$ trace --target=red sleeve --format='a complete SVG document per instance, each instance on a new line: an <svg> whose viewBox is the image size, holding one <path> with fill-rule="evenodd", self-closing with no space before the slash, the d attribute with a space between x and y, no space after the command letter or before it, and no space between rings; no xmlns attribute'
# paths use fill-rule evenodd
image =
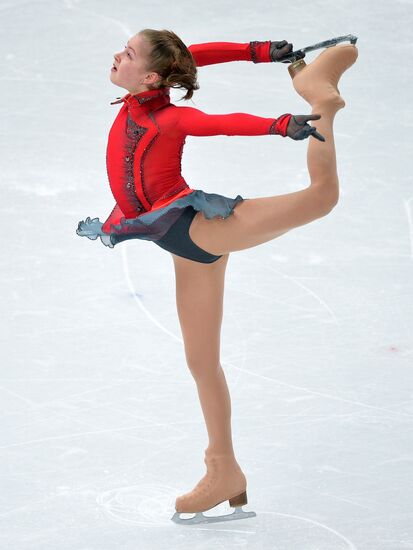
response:
<svg viewBox="0 0 413 550"><path fill-rule="evenodd" d="M277 118L267 118L245 113L217 114L208 114L192 107L176 107L177 111L177 125L184 135L202 136L225 135L242 135L249 136L275 134L276 128Z"/></svg>
<svg viewBox="0 0 413 550"><path fill-rule="evenodd" d="M271 40L266 41L255 41L244 43L220 42L213 42L194 44L188 47L194 59L197 66L201 66L221 63L233 61L251 61L255 63L268 62L272 62L270 55L270 50Z"/></svg>
<svg viewBox="0 0 413 550"><path fill-rule="evenodd" d="M115 206L112 211L110 215L107 219L103 224L102 227L102 231L106 233L110 233L111 232L110 227L111 224L119 224L121 219L126 216L124 214L118 205L119 204L115 204Z"/></svg>

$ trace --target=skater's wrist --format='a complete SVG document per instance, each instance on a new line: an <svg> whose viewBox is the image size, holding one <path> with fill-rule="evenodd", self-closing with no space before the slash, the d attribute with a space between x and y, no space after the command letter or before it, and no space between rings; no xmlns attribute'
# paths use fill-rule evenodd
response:
<svg viewBox="0 0 413 550"><path fill-rule="evenodd" d="M287 128L289 123L292 116L292 114L288 113L286 113L275 119L270 128L269 133L272 134L281 135L282 137L286 137L287 135Z"/></svg>
<svg viewBox="0 0 413 550"><path fill-rule="evenodd" d="M251 60L254 63L271 62L273 61L270 55L271 40L266 41L249 41L250 48Z"/></svg>

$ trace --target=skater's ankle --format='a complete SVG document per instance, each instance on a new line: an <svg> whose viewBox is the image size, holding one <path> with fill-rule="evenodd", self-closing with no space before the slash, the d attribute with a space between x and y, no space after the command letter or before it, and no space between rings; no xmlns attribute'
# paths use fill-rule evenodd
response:
<svg viewBox="0 0 413 550"><path fill-rule="evenodd" d="M224 449L208 447L205 451L205 454L207 457L212 456L219 456L232 457L235 461L235 455L233 450Z"/></svg>

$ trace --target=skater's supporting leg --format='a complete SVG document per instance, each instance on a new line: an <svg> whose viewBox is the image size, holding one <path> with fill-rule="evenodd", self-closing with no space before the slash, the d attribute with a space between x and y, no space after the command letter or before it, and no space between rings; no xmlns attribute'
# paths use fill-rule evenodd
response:
<svg viewBox="0 0 413 550"><path fill-rule="evenodd" d="M225 255L212 264L204 264L189 260L172 254L175 268L176 284L176 299L178 315L184 340L185 353L187 364L196 383L199 397L208 433L209 442L208 451L225 454L234 454L231 433L231 405L230 396L224 373L220 363L220 337L223 312L223 302L225 271L229 256Z"/></svg>
<svg viewBox="0 0 413 550"><path fill-rule="evenodd" d="M221 365L215 366L205 366L200 369L192 369L191 372L196 382L199 397L208 433L209 443L208 448L208 452L221 454L234 454L231 430L231 400L224 372Z"/></svg>

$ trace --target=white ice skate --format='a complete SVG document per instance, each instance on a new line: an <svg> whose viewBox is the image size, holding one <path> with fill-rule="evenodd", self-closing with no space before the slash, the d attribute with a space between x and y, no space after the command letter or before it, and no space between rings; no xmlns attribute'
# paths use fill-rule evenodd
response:
<svg viewBox="0 0 413 550"><path fill-rule="evenodd" d="M242 519L257 516L254 511L244 511L242 507L247 504L246 478L237 462L232 454L225 454L207 453L204 460L207 467L207 473L196 486L193 490L177 498L175 505L176 512L170 519L180 525L191 525L203 523L212 523ZM235 509L232 513L214 516L208 516L203 513L208 511L228 499L229 506ZM194 514L193 517L185 518L180 517L180 514Z"/></svg>

